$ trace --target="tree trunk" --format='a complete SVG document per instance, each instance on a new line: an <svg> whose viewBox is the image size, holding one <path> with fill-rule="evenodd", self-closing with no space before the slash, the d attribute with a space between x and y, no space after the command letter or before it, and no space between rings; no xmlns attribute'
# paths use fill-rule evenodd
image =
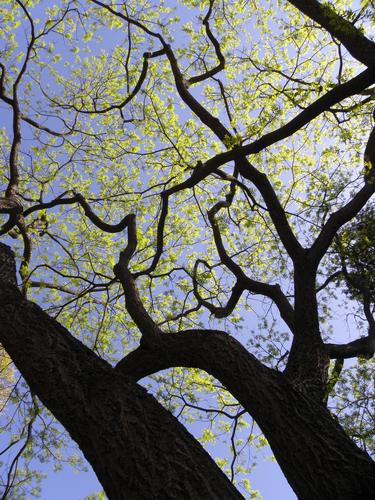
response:
<svg viewBox="0 0 375 500"><path fill-rule="evenodd" d="M375 465L369 456L352 442L324 405L296 389L288 376L265 367L238 342L222 332L210 331L189 331L179 334L166 335L157 349L152 350L141 347L119 363L117 369L125 373L132 374L137 378L171 366L191 366L203 369L217 378L255 419L268 440L278 462L288 481L300 500L365 500L371 498L375 489Z"/></svg>
<svg viewBox="0 0 375 500"><path fill-rule="evenodd" d="M238 342L221 331L191 331L163 335L155 344L140 347L113 368L69 334L67 330L32 303L23 298L0 258L0 340L34 392L69 432L93 467L110 499L229 499L242 497L203 449L174 417L161 407L152 396L135 383L136 379L170 366L187 366L201 368L219 379L255 419L267 438L278 462L293 489L301 500L365 500L372 497L375 486L375 466L371 459L350 440L322 403L295 388L287 376L265 367ZM1 244L0 257L4 248Z"/></svg>
<svg viewBox="0 0 375 500"><path fill-rule="evenodd" d="M76 339L61 325L46 314L36 305L24 299L14 284L15 278L7 274L7 269L0 257L0 341L33 391L62 424L77 443L96 473L109 499L145 500L156 499L238 499L242 497L201 446L171 414L167 411L144 389L102 360ZM6 256L13 272L12 256L9 251ZM0 253L5 250L1 244Z"/></svg>

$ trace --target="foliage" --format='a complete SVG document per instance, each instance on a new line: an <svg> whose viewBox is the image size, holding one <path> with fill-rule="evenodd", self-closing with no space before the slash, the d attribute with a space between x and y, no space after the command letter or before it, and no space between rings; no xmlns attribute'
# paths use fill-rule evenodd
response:
<svg viewBox="0 0 375 500"><path fill-rule="evenodd" d="M374 425L373 404L374 400L373 389L373 371L374 359L369 360L361 359L357 363L345 369L341 374L336 386L331 394L331 403L332 410L337 415L346 431L355 441L370 454L374 456L375 452L373 436L374 432Z"/></svg>
<svg viewBox="0 0 375 500"><path fill-rule="evenodd" d="M361 297L368 292L372 302L375 302L375 227L374 223L375 219L375 206L369 206L366 210L360 213L355 220L340 233L336 247L342 265L344 277L350 296L354 298Z"/></svg>

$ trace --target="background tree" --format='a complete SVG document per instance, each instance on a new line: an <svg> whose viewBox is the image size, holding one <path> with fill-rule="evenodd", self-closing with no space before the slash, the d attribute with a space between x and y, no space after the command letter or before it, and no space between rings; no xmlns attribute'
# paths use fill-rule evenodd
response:
<svg viewBox="0 0 375 500"><path fill-rule="evenodd" d="M131 2L111 4L96 0L48 2L9 0L1 6L3 40L1 51L0 95L6 118L2 134L3 155L0 181L4 188L0 211L5 216L0 255L0 341L27 384L19 381L14 390L2 397L10 403L3 409L4 429L19 425L7 449L17 449L5 473L3 498L24 492L30 482L29 461L34 452L48 459L62 443L47 410L61 423L89 460L109 498L240 498L233 483L242 465L235 431L248 425L247 412L257 422L292 488L301 499L370 498L374 487L374 464L366 451L357 446L326 407L327 394L334 388L334 397L328 404L355 440L365 449L369 429L358 426L353 412L343 412L341 402L368 392L369 366L363 359L350 376L340 376L340 360L329 374L330 361L374 355L373 300L353 280L359 255L362 277L371 280L361 242L371 237L371 208L368 221L347 237L345 225L358 216L375 191L375 134L371 109L375 95L375 46L369 30L374 26L373 2L322 4L315 0L268 2L219 1L168 3ZM202 436L209 443L219 431L228 432L234 457L231 462L220 461L229 479L171 413L190 421L201 408L217 416ZM361 293L368 330L358 330L353 341L340 345L336 332L333 281L355 297ZM147 376L153 397L136 382ZM13 371L3 371L4 381L17 377ZM240 473L236 483L243 488L248 485ZM255 440L250 427L245 444ZM259 317L257 332L249 323ZM211 407L204 407L204 389ZM14 255L19 269L18 284Z"/></svg>

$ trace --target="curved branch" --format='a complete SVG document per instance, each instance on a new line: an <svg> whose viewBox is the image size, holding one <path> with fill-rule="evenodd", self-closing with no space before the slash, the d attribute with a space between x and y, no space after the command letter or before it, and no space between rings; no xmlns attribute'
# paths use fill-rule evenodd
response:
<svg viewBox="0 0 375 500"><path fill-rule="evenodd" d="M331 359L346 359L361 356L370 358L374 355L375 351L375 335L369 335L353 341L346 344L333 344L329 343L325 344L326 351Z"/></svg>
<svg viewBox="0 0 375 500"><path fill-rule="evenodd" d="M106 223L99 218L93 211L83 196L77 192L75 195L77 201L82 207L86 216L88 217L93 224L103 231L110 233L116 233L120 232L131 224L131 221L134 216L133 214L129 214L124 217L119 223L113 225Z"/></svg>
<svg viewBox="0 0 375 500"><path fill-rule="evenodd" d="M182 74L175 56L170 45L166 45L165 47L167 55L173 75L178 93L183 101L201 121L205 125L223 142L229 137L231 137L230 133L217 117L213 115L204 107L195 98L188 90L188 82Z"/></svg>
<svg viewBox="0 0 375 500"><path fill-rule="evenodd" d="M118 224L109 224L105 222L96 215L82 194L78 193L74 193L74 196L67 198L63 198L64 194L49 202L41 203L25 210L23 214L26 217L36 211L43 210L61 205L68 205L78 203L83 209L85 214L93 224L103 231L109 233L117 233L123 231L129 225L132 214L126 215Z"/></svg>
<svg viewBox="0 0 375 500"><path fill-rule="evenodd" d="M209 310L216 318L224 318L230 315L233 311L241 297L242 294L245 289L243 285L237 280L235 284L232 289L231 295L226 305L221 307L214 306L213 304L206 300L202 298L199 292L197 279L196 278L196 273L198 265L204 261L197 260L194 267L193 282L193 291L194 295L198 302L198 309L202 306Z"/></svg>
<svg viewBox="0 0 375 500"><path fill-rule="evenodd" d="M15 100L15 95L17 91L17 88L22 78L26 71L28 63L30 59L32 50L36 39L35 32L34 23L28 11L25 6L20 0L16 0L17 3L21 8L28 20L30 25L30 41L27 47L25 57L20 71L16 78L15 82L13 86L13 95Z"/></svg>
<svg viewBox="0 0 375 500"><path fill-rule="evenodd" d="M5 194L6 198L14 198L18 195L19 174L18 165L20 148L22 139L21 134L21 115L17 95L17 88L14 84L12 106L13 113L12 122L13 137L10 151L9 162L9 182Z"/></svg>
<svg viewBox="0 0 375 500"><path fill-rule="evenodd" d="M31 118L21 113L21 119L33 127L37 129L45 132L53 136L58 137L66 137L72 134L75 130L73 125L68 131L64 132L59 132L37 122Z"/></svg>
<svg viewBox="0 0 375 500"><path fill-rule="evenodd" d="M30 59L32 50L36 39L33 20L25 6L20 0L16 0L16 2L21 8L28 20L30 25L30 40L27 46L26 52L23 63L19 72L15 79L12 88L12 99L7 100L11 106L13 111L13 120L12 124L13 138L10 151L9 164L9 182L5 193L6 198L12 198L16 197L18 193L19 175L18 165L21 140L21 113L17 95L18 87L26 71L28 63ZM0 97L6 102L8 102L4 98L4 87L5 69L4 65L1 65L0 92Z"/></svg>
<svg viewBox="0 0 375 500"><path fill-rule="evenodd" d="M19 215L22 214L23 208L17 197L10 198L0 199L0 214L9 214L9 218L7 222L0 228L0 236L4 234L11 230L17 223Z"/></svg>
<svg viewBox="0 0 375 500"><path fill-rule="evenodd" d="M156 248L154 256L150 265L147 269L138 272L133 275L136 278L143 275L149 274L155 270L162 254L164 245L164 234L165 224L166 218L168 214L168 196L161 196L161 211L158 223L157 229Z"/></svg>
<svg viewBox="0 0 375 500"><path fill-rule="evenodd" d="M105 9L112 14L139 28L146 33L151 36L158 39L162 43L163 47L166 45L164 40L162 36L158 33L154 32L148 28L140 22L114 9L110 6L98 0L89 0L93 3Z"/></svg>
<svg viewBox="0 0 375 500"><path fill-rule="evenodd" d="M288 221L286 214L272 185L267 175L256 169L245 157L236 161L240 172L243 177L251 181L256 187L260 193L267 207L270 216L279 237L286 251L293 261L304 257L304 250L294 233Z"/></svg>
<svg viewBox="0 0 375 500"><path fill-rule="evenodd" d="M56 137L66 137L72 134L75 130L74 125L71 127L66 127L69 129L65 132L60 132L52 129L38 122L19 111L19 115L20 119L35 128ZM4 65L0 62L1 75L0 76L0 99L4 102L14 108L15 103L14 99L10 97L5 94L4 83L5 69Z"/></svg>
<svg viewBox="0 0 375 500"><path fill-rule="evenodd" d="M240 159L248 155L255 154L276 143L292 135L328 109L333 105L359 92L364 90L370 85L375 83L375 69L370 68L364 71L347 82L337 86L311 104L294 118L284 125L276 130L268 133L248 145L238 146L228 151L218 154L195 168L191 176L187 179L179 184L173 186L164 192L166 196L173 193L189 188L193 187L221 166L231 161Z"/></svg>
<svg viewBox="0 0 375 500"><path fill-rule="evenodd" d="M162 331L147 312L140 297L135 281L135 277L131 273L128 268L130 260L134 253L137 246L136 223L135 214L129 214L128 237L128 243L124 251L121 252L118 263L114 267L114 273L121 283L123 288L126 304L126 308L142 335L141 343L150 345L155 343L162 333Z"/></svg>
<svg viewBox="0 0 375 500"><path fill-rule="evenodd" d="M122 113L123 108L139 93L146 78L148 69L148 60L159 56L165 53L165 49L162 49L153 53L149 52L145 52L143 55L143 62L142 69L139 76L138 80L133 90L121 103L117 104L113 104L108 106L104 108L97 109L94 105L94 109L85 109L77 108L74 104L70 104L64 105L54 102L63 108L73 108L77 113L86 114L104 114L110 111L117 109Z"/></svg>
<svg viewBox="0 0 375 500"><path fill-rule="evenodd" d="M166 333L159 338L157 343L150 349L142 345L127 355L116 365L115 369L126 375L138 380L144 377L173 366L186 366L200 368L213 373L212 366L222 367L223 358L230 352L234 364L237 357L236 352L240 357L240 352L246 353L248 367L252 371L254 376L259 377L258 371L268 370L236 340L221 330L204 330L187 330L177 333ZM241 367L237 366L233 373L234 377ZM220 361L217 357L218 351L222 353ZM227 369L232 370L228 365Z"/></svg>
<svg viewBox="0 0 375 500"><path fill-rule="evenodd" d="M365 184L345 206L335 212L331 215L313 244L309 250L309 254L312 260L317 264L325 254L338 230L345 224L351 220L364 207L366 203L375 192L375 127L370 134L366 147L364 156L365 164Z"/></svg>
<svg viewBox="0 0 375 500"><path fill-rule="evenodd" d="M270 298L276 304L281 316L288 326L293 332L294 326L294 310L278 284L273 285L252 279L247 276L243 270L228 254L223 243L219 227L215 218L216 213L222 208L230 206L231 200L234 194L234 183L231 191L226 197L226 201L220 201L211 208L208 213L208 218L212 228L215 244L221 261L234 275L237 279L239 285L243 290L247 290L252 293L263 295Z"/></svg>
<svg viewBox="0 0 375 500"><path fill-rule="evenodd" d="M225 68L225 59L221 51L221 48L219 43L213 34L210 28L209 21L212 11L214 0L210 0L209 9L203 21L203 25L205 26L206 32L207 35L214 47L215 51L219 64L214 68L205 72L204 74L194 76L188 79L188 84L192 85L193 84L203 81L213 76Z"/></svg>
<svg viewBox="0 0 375 500"><path fill-rule="evenodd" d="M316 293L318 293L327 287L330 283L335 281L335 280L341 276L342 276L343 272L342 270L335 271L332 275L328 276L324 282L316 288Z"/></svg>

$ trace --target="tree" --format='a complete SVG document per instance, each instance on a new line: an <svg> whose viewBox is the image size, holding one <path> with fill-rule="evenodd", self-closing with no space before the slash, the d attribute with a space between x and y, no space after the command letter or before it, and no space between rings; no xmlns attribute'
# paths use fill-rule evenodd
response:
<svg viewBox="0 0 375 500"><path fill-rule="evenodd" d="M249 413L260 427L289 483L300 499L370 499L375 484L374 462L348 435L326 405L327 394L340 370L329 379L329 361L374 355L374 295L366 294L365 318L371 325L365 336L341 345L325 325L330 315L334 315L332 281L355 290L350 277L354 246L342 244L341 272L347 278L338 282L331 266L346 224L358 217L375 190L375 133L371 109L375 96L375 44L367 33L374 24L372 1L320 3L316 0L199 2L183 0L174 13L174 3L75 1L61 1L55 6L34 1L7 0L1 9L4 44L1 51L0 97L10 121L2 130L3 153L1 179L4 190L0 211L7 217L1 230L4 240L0 247L0 342L31 389L28 410L23 411L25 444L20 452L31 450L31 431L43 411L39 400L66 429L92 466L109 498L241 498L233 484L177 419L137 382L142 378L175 367L173 375L153 376L151 388L159 387L158 398L166 404L176 379L182 401L194 408L194 369L204 370L212 399L219 396L230 417ZM16 460L10 468L3 498L15 487ZM262 314L259 332L251 332L250 318ZM15 257L19 265L20 289L17 285ZM37 436L45 445L46 429ZM22 397L15 392L13 405Z"/></svg>

